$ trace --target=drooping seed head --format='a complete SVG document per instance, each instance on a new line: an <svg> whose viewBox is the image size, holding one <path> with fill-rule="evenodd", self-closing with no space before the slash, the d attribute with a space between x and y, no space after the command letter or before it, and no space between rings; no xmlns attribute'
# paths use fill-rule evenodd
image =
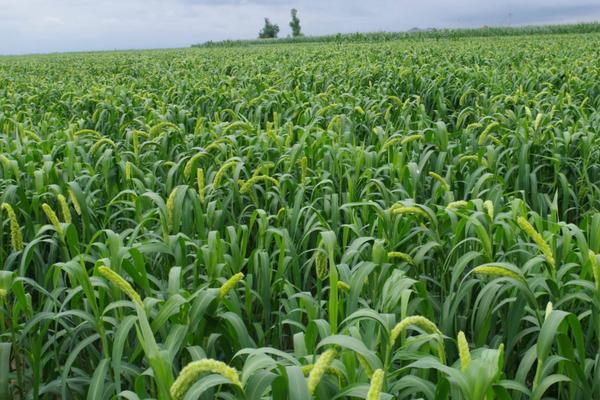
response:
<svg viewBox="0 0 600 400"><path fill-rule="evenodd" d="M58 218L56 214L52 208L46 203L42 203L42 208L48 219L51 223L57 232L62 236L63 232L63 231Z"/></svg>
<svg viewBox="0 0 600 400"><path fill-rule="evenodd" d="M116 146L115 142L108 138L101 138L100 140L96 141L94 145L92 146L90 150L90 154L94 155L97 150L104 144L108 144L110 145L114 148L116 148Z"/></svg>
<svg viewBox="0 0 600 400"><path fill-rule="evenodd" d="M429 214L419 207L415 206L405 206L401 204L396 204L390 208L391 214L396 215L420 215L425 217L429 219L431 218Z"/></svg>
<svg viewBox="0 0 600 400"><path fill-rule="evenodd" d="M230 290L236 286L238 282L242 280L244 278L244 274L241 272L239 272L227 280L219 289L219 298L223 298L228 294Z"/></svg>
<svg viewBox="0 0 600 400"><path fill-rule="evenodd" d="M425 137L421 134L412 134L414 135L409 135L405 137L404 136L400 142L401 145L403 145L411 143L415 141L421 140Z"/></svg>
<svg viewBox="0 0 600 400"><path fill-rule="evenodd" d="M204 172L202 168L198 168L200 169L197 169L197 177L196 175L197 180L197 184L198 194L201 202L204 202L205 196L205 183Z"/></svg>
<svg viewBox="0 0 600 400"><path fill-rule="evenodd" d="M395 251L391 251L393 252L388 252L387 257L390 259L399 259L409 264L414 265L414 261L412 257L408 254L401 252Z"/></svg>
<svg viewBox="0 0 600 400"><path fill-rule="evenodd" d="M170 393L174 400L182 400L187 392L203 373L211 373L220 375L227 379L233 384L241 388L242 384L239 378L238 372L233 368L222 362L212 359L202 359L204 360L194 361L184 367L177 378L173 383L170 389Z"/></svg>
<svg viewBox="0 0 600 400"><path fill-rule="evenodd" d="M481 146L485 144L486 139L489 134L491 130L500 125L499 124L498 122L493 122L485 128L479 137L478 144Z"/></svg>
<svg viewBox="0 0 600 400"><path fill-rule="evenodd" d="M460 208L464 208L468 206L469 202L462 200L457 200L459 201L454 201L449 203L446 208L450 210L454 210Z"/></svg>
<svg viewBox="0 0 600 400"><path fill-rule="evenodd" d="M220 185L221 180L222 180L225 173L228 169L233 168L237 164L237 160L232 160L223 164L217 172L213 180L213 188L217 189Z"/></svg>
<svg viewBox="0 0 600 400"><path fill-rule="evenodd" d="M485 275L497 277L506 277L514 279L521 282L525 282L525 280L522 276L515 272L501 265L487 264L489 265L484 265L476 267L472 271L473 273L481 275Z"/></svg>
<svg viewBox="0 0 600 400"><path fill-rule="evenodd" d="M166 205L167 211L167 223L169 227L172 227L173 221L174 208L174 204L177 192L177 188L174 188L167 199Z"/></svg>
<svg viewBox="0 0 600 400"><path fill-rule="evenodd" d="M338 280L336 284L338 290L345 292L349 292L350 290L350 285L345 282Z"/></svg>
<svg viewBox="0 0 600 400"><path fill-rule="evenodd" d="M334 348L327 350L323 353L321 355L310 372L308 378L308 385L309 393L312 395L314 392L321 379L335 358L338 353Z"/></svg>
<svg viewBox="0 0 600 400"><path fill-rule="evenodd" d="M132 163L128 161L127 161L125 165L125 175L126 181L131 181L132 177Z"/></svg>
<svg viewBox="0 0 600 400"><path fill-rule="evenodd" d="M77 214L80 215L81 215L81 208L73 189L69 188L68 192L69 196L70 199Z"/></svg>
<svg viewBox="0 0 600 400"><path fill-rule="evenodd" d="M369 389L367 393L366 400L380 400L380 394L382 389L384 378L384 371L381 369L376 369L372 376Z"/></svg>
<svg viewBox="0 0 600 400"><path fill-rule="evenodd" d="M518 217L517 222L520 227L536 244L538 248L542 253L545 257L548 264L550 265L551 269L552 276L555 276L556 270L555 259L551 250L549 246L540 233L538 233L532 225L526 219L522 217Z"/></svg>
<svg viewBox="0 0 600 400"><path fill-rule="evenodd" d="M14 251L19 251L23 249L23 240L18 221L15 213L11 205L7 203L2 203L1 208L5 211L8 216L10 225L11 237L11 246Z"/></svg>
<svg viewBox="0 0 600 400"><path fill-rule="evenodd" d="M264 181L269 182L276 186L278 186L279 182L275 179L269 176L265 175L259 175L251 177L247 182L243 183L240 189L240 193L243 194L247 193L252 189L255 184L261 181Z"/></svg>
<svg viewBox="0 0 600 400"><path fill-rule="evenodd" d="M193 168L202 157L208 154L209 153L203 152L199 152L190 158L186 164L184 168L184 176L187 180L190 176Z"/></svg>
<svg viewBox="0 0 600 400"><path fill-rule="evenodd" d="M594 279L596 286L597 289L600 290L600 271L599 264L597 259L597 255L591 250L589 250L588 255L591 263L592 271Z"/></svg>
<svg viewBox="0 0 600 400"><path fill-rule="evenodd" d="M332 367L331 366L327 368L326 373L327 374L336 376L339 382L342 383L346 381L346 379L343 373L338 368ZM307 364L302 367L302 370L305 377L308 377L310 373L314 368L315 364Z"/></svg>
<svg viewBox="0 0 600 400"><path fill-rule="evenodd" d="M484 207L487 212L487 213L491 220L495 219L494 218L494 206L492 201L488 200L485 200L483 204Z"/></svg>
<svg viewBox="0 0 600 400"><path fill-rule="evenodd" d="M317 278L322 281L326 279L328 275L329 270L328 265L329 261L328 260L327 253L325 252L323 243L321 242L318 248L317 248L315 257L316 269Z"/></svg>
<svg viewBox="0 0 600 400"><path fill-rule="evenodd" d="M430 173L429 171L429 176L433 177L436 181L438 181L440 185L445 191L449 191L450 189L449 185L444 178L440 175L432 171Z"/></svg>
<svg viewBox="0 0 600 400"><path fill-rule="evenodd" d="M135 303L141 307L143 307L143 303L140 296L127 281L123 278L117 273L111 269L105 266L100 266L98 270L100 274L116 286L125 294Z"/></svg>
<svg viewBox="0 0 600 400"><path fill-rule="evenodd" d="M441 332L433 322L426 318L422 316L410 316L405 318L395 325L390 334L389 343L391 347L394 345L397 339L403 331L404 332L409 326L415 326L430 334L436 334L441 336L443 334Z"/></svg>
<svg viewBox="0 0 600 400"><path fill-rule="evenodd" d="M360 354L358 353L356 353L357 358L359 362L367 374L368 377L371 378L374 372L372 368L365 358Z"/></svg>
<svg viewBox="0 0 600 400"><path fill-rule="evenodd" d="M301 185L304 186L305 184L306 179L307 175L307 170L308 160L306 156L305 156L300 160L301 168Z"/></svg>
<svg viewBox="0 0 600 400"><path fill-rule="evenodd" d="M65 222L65 223L70 224L72 221L71 214L66 199L62 194L58 194L57 198L60 206L62 215Z"/></svg>
<svg viewBox="0 0 600 400"><path fill-rule="evenodd" d="M463 331L459 331L457 338L458 345L459 355L461 366L461 370L464 371L467 369L470 363L471 359L468 342L467 341Z"/></svg>

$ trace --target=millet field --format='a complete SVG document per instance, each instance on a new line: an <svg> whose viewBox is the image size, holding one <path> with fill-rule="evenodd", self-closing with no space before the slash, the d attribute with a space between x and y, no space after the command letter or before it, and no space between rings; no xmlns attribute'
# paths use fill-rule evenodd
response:
<svg viewBox="0 0 600 400"><path fill-rule="evenodd" d="M211 399L279 400L414 399L600 399L600 43L600 33L315 42L141 51L0 57L0 399L176 400Z"/></svg>

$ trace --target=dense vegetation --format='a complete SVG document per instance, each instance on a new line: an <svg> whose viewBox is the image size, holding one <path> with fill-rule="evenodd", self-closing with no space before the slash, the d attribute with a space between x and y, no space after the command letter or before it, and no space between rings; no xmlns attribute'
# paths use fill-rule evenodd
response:
<svg viewBox="0 0 600 400"><path fill-rule="evenodd" d="M539 25L512 27L493 27L486 26L479 28L445 29L432 28L413 31L399 32L379 32L361 33L361 32L341 34L306 36L297 36L274 39L263 38L259 40L236 40L210 41L192 45L192 47L234 47L256 45L292 43L368 43L404 40L445 39L456 39L468 37L486 37L558 34L589 33L600 33L600 22L557 25Z"/></svg>
<svg viewBox="0 0 600 400"><path fill-rule="evenodd" d="M0 398L25 399L268 399L412 399L600 399L600 279L597 254L600 250L600 34L582 34L354 44L329 44L61 55L0 58L0 222Z"/></svg>

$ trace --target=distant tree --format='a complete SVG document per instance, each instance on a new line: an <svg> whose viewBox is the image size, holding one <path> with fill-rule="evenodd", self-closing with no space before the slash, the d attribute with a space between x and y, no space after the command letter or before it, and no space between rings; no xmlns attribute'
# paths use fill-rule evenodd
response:
<svg viewBox="0 0 600 400"><path fill-rule="evenodd" d="M294 7L292 10L291 8L291 20L289 24L292 30L292 36L295 37L300 37L304 35L301 32L300 20L297 16L297 11Z"/></svg>
<svg viewBox="0 0 600 400"><path fill-rule="evenodd" d="M277 38L280 29L278 25L270 22L269 18L265 18L265 24L263 28L259 33L259 38L263 39L270 38Z"/></svg>

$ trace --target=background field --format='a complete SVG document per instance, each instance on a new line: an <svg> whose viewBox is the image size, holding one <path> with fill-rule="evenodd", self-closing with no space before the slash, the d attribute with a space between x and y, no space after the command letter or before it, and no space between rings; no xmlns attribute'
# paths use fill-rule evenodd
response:
<svg viewBox="0 0 600 400"><path fill-rule="evenodd" d="M158 399L287 399L414 398L437 399L600 399L600 277L596 252L600 252L600 33L390 41L311 43L133 52L66 54L0 58L0 191L1 195L0 274L0 399Z"/></svg>

